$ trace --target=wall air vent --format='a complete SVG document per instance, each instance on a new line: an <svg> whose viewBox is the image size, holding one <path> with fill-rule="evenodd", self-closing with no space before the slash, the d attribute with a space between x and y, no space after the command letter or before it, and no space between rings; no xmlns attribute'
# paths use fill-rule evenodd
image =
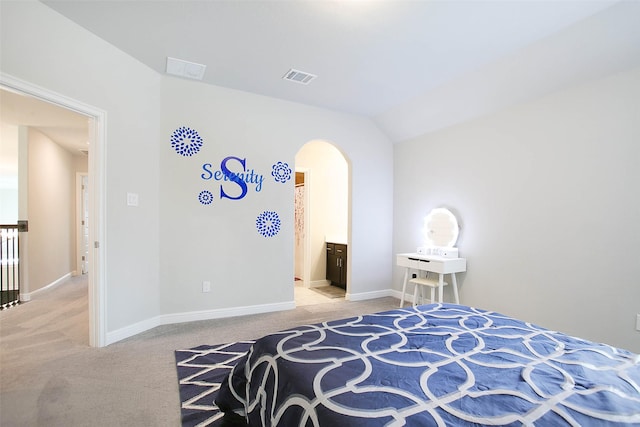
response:
<svg viewBox="0 0 640 427"><path fill-rule="evenodd" d="M283 77L283 79L287 80L306 85L310 83L310 82L318 76L294 69L290 69Z"/></svg>
<svg viewBox="0 0 640 427"><path fill-rule="evenodd" d="M186 78L198 80L202 80L206 69L206 65L195 63L174 58L170 57L167 57L166 69L166 73L168 74Z"/></svg>

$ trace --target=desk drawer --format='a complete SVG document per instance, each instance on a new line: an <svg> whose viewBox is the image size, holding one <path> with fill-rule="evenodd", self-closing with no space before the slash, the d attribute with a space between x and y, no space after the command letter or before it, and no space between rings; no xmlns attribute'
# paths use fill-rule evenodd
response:
<svg viewBox="0 0 640 427"><path fill-rule="evenodd" d="M438 273L445 273L444 263L440 261L430 260L423 260L410 260L412 263L412 268L419 270Z"/></svg>
<svg viewBox="0 0 640 427"><path fill-rule="evenodd" d="M397 265L402 267L406 267L418 270L435 272L439 273L444 272L443 262L436 260L428 260L416 259L404 256L397 256Z"/></svg>
<svg viewBox="0 0 640 427"><path fill-rule="evenodd" d="M408 257L404 256L397 255L396 262L397 266L413 268L413 260L410 260Z"/></svg>
<svg viewBox="0 0 640 427"><path fill-rule="evenodd" d="M405 255L398 255L396 262L398 266L411 268L412 269L444 274L466 271L466 260L461 258L449 259L428 259L430 260L408 257Z"/></svg>

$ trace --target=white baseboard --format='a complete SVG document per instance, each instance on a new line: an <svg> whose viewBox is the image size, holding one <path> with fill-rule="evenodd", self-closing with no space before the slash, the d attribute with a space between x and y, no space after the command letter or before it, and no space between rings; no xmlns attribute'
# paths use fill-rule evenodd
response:
<svg viewBox="0 0 640 427"><path fill-rule="evenodd" d="M391 290L392 294L391 296L400 300L402 296L402 291L395 290ZM412 303L413 301L413 294L405 294L404 300L406 304L407 302ZM431 301L430 299L426 298L421 302L424 304L430 303L434 303L437 301Z"/></svg>
<svg viewBox="0 0 640 427"><path fill-rule="evenodd" d="M354 301L358 301L379 298L393 296L393 292L390 288L385 290L376 291L357 293L347 293L345 297L346 300Z"/></svg>
<svg viewBox="0 0 640 427"><path fill-rule="evenodd" d="M47 285L31 292L24 293L20 293L20 300L25 302L30 301L33 296L42 291L52 288L56 286L65 280L72 276L72 272L66 274Z"/></svg>
<svg viewBox="0 0 640 427"><path fill-rule="evenodd" d="M294 301L289 302L219 309L178 313L156 316L111 332L107 332L106 346L114 343L162 325L172 324L196 321L240 316L270 312L289 310L297 308Z"/></svg>
<svg viewBox="0 0 640 427"><path fill-rule="evenodd" d="M288 302L239 307L176 313L156 316L116 330L107 333L106 340L106 346L138 334L162 325L240 316L296 309L295 301ZM352 301L358 301L386 297L390 296L399 299L403 292L391 289L377 291L346 294L345 299ZM311 287L326 286L329 282L322 280L311 282ZM405 294L405 301L412 301L413 295Z"/></svg>
<svg viewBox="0 0 640 427"><path fill-rule="evenodd" d="M402 296L402 291L397 291L399 290L392 289L391 292L391 296L395 298L400 300ZM413 299L413 294L407 294L405 293L404 301L412 301Z"/></svg>
<svg viewBox="0 0 640 427"><path fill-rule="evenodd" d="M220 309L209 310L170 314L160 316L161 320L161 324L169 324L180 323L203 320L208 320L220 318L233 317L271 312L295 309L296 307L294 300L289 302L239 307Z"/></svg>
<svg viewBox="0 0 640 427"><path fill-rule="evenodd" d="M107 332L105 346L109 345L122 340L141 333L154 328L161 325L160 320L160 316L155 316L155 317L141 321L136 323L117 330L111 332Z"/></svg>

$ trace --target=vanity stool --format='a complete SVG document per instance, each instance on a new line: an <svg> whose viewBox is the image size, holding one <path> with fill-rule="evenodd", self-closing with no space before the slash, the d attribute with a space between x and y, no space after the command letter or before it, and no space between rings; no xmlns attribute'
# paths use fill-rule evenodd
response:
<svg viewBox="0 0 640 427"><path fill-rule="evenodd" d="M409 284L410 283L414 284L413 307L417 306L417 300L418 290L420 290L421 299L423 298L422 287L425 286L430 288L430 303L435 303L435 290L440 287L439 280L426 277L417 277L409 280ZM454 283L454 295L455 303L459 304L458 294L457 289L457 285L458 284ZM442 289L440 289L440 295L439 301L442 302ZM442 282L443 287L449 284L446 282Z"/></svg>

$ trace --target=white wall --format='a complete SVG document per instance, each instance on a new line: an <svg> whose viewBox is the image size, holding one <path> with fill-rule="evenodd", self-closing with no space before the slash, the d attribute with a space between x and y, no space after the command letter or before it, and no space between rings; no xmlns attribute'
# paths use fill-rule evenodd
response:
<svg viewBox="0 0 640 427"><path fill-rule="evenodd" d="M635 331L636 313L640 313L640 226L638 220L640 216L640 68L567 90L495 114L414 139L395 147L394 252L414 251L419 244L422 218L433 207L446 206L452 209L461 224L459 244L460 254L468 259L468 272L462 275L461 303L496 310L556 330L640 352L640 332ZM393 287L400 289L402 272L396 267Z"/></svg>
<svg viewBox="0 0 640 427"><path fill-rule="evenodd" d="M75 173L73 155L40 132L34 129L28 129L28 218L29 222L28 271L28 284L22 291L33 292L50 284L71 273L75 264Z"/></svg>
<svg viewBox="0 0 640 427"><path fill-rule="evenodd" d="M37 130L26 127L20 127L2 123L0 135L2 176L0 180L0 224L16 224L18 219L28 219L30 230L28 235L23 235L23 239L31 236L32 245L23 247L22 252L26 251L31 262L23 273L21 288L23 298L30 298L30 293L44 287L77 270L74 262L77 249L76 239L77 233L74 213L75 205L75 172L87 172L87 157L83 155L74 155ZM24 178L20 185L25 187L25 199L21 203L25 210L19 216L18 167L18 145L22 136L28 158L24 163L25 172L21 173ZM32 210L27 214L29 206Z"/></svg>
<svg viewBox="0 0 640 427"><path fill-rule="evenodd" d="M20 127L20 133L14 125L16 132L10 136L17 147L19 138L26 148L24 153L28 158L24 163L24 170L20 174L24 181L19 184L25 188L25 199L19 203L25 208L19 217L29 220L29 232L22 237L29 240L31 245L25 245L26 240L22 241L23 260L27 261L21 282L21 292L23 299L30 299L30 294L49 285L70 274L76 270L75 262L77 233L75 215L75 173L87 170L87 156L75 156L39 131L28 127ZM17 189L8 202L15 207L15 219L2 223L15 224L18 217L18 193Z"/></svg>
<svg viewBox="0 0 640 427"><path fill-rule="evenodd" d="M18 217L18 127L0 121L0 224L16 224Z"/></svg>
<svg viewBox="0 0 640 427"><path fill-rule="evenodd" d="M260 193L239 202L217 203L206 210L197 200L197 193L208 186L199 176L204 161L215 164L228 155L246 156L249 166L269 177L272 165L279 160L293 166L295 154L304 143L316 139L328 140L339 146L352 162L351 238L352 246L351 292L363 298L387 292L391 281L392 146L370 120L160 75L38 2L22 2L1 2L1 72L107 111L106 174L106 240L100 249L106 251L107 331L114 340L164 321L177 321L183 313L207 313L238 308L281 304L292 301L293 249L293 183L271 184ZM191 158L182 158L170 147L170 134L180 125L197 129L208 142L200 154ZM265 210L279 211L283 228L275 238L263 238L255 229L256 216ZM139 194L139 207L126 205L126 192ZM201 281L211 280L214 292L202 294Z"/></svg>
<svg viewBox="0 0 640 427"><path fill-rule="evenodd" d="M311 141L303 146L295 157L296 166L308 170L308 181L304 187L308 193L310 209L309 215L310 219L309 229L310 249L310 281L326 281L326 241L341 243L348 243L348 201L349 193L348 164L341 152L335 146L323 141Z"/></svg>
<svg viewBox="0 0 640 427"><path fill-rule="evenodd" d="M251 306L275 309L285 303L293 304L294 242L293 213L295 155L305 143L317 139L330 141L341 149L354 163L352 241L354 257L351 292L366 297L369 292L388 289L391 278L390 248L391 232L392 147L388 140L366 119L241 92L168 77L163 82L163 138L160 143L161 173L161 308L164 313L174 314L201 311L203 316L215 316L217 311ZM211 171L221 170L220 161L229 156L246 159L246 168L265 177L260 192L250 183L246 197L238 201L220 198L220 185L226 193L239 196L239 188L235 183L202 179L203 165L209 162ZM201 151L192 157L179 156L171 147L169 137L181 125L197 131L204 141ZM256 231L256 218L265 211L277 212L281 221L281 230L274 237L264 237ZM291 179L285 183L276 182L270 174L276 162L286 163L292 171ZM215 199L210 205L201 205L197 196L203 190L211 191ZM212 282L213 293L202 293L201 285L204 280ZM376 222L379 233L367 233L368 221ZM379 196L373 200L368 197L373 190ZM371 177L370 170L380 171Z"/></svg>
<svg viewBox="0 0 640 427"><path fill-rule="evenodd" d="M101 250L106 251L107 306L107 331L113 331L152 317L159 315L159 244L158 193L160 124L160 76L140 63L39 2L0 2L0 47L2 72L28 82L107 111L106 182L106 240L101 243ZM137 192L140 197L140 205L135 208L126 206L126 192Z"/></svg>
<svg viewBox="0 0 640 427"><path fill-rule="evenodd" d="M462 225L460 251L469 261L469 271L462 279L462 302L508 313L554 328L639 351L638 334L633 328L640 298L637 284L639 235L637 185L639 79L637 71L603 80L402 144L394 149L369 120L262 97L160 76L39 2L1 2L1 71L107 111L106 227L107 329L111 332L166 314L284 302L292 298L293 239L292 214L293 183L276 186L243 202L220 204L219 209L203 210L193 195L203 187L197 171L203 158L214 163L227 155L246 155L250 166L267 173L275 160L293 164L296 151L309 140L322 139L336 143L351 161L351 293L364 294L387 290L392 275L391 222L395 226L394 252L409 251L417 247L422 216L432 207L446 204L457 213ZM195 127L209 142L198 158L178 158L167 143L172 130L181 125ZM282 212L283 227L275 239L262 238L248 223L266 208ZM137 192L141 198L139 207L126 207L126 192ZM210 279L218 292L201 294L200 281ZM281 253L282 265L271 262L273 253ZM395 220L390 203L395 187ZM399 272L395 269L394 286L399 290Z"/></svg>

